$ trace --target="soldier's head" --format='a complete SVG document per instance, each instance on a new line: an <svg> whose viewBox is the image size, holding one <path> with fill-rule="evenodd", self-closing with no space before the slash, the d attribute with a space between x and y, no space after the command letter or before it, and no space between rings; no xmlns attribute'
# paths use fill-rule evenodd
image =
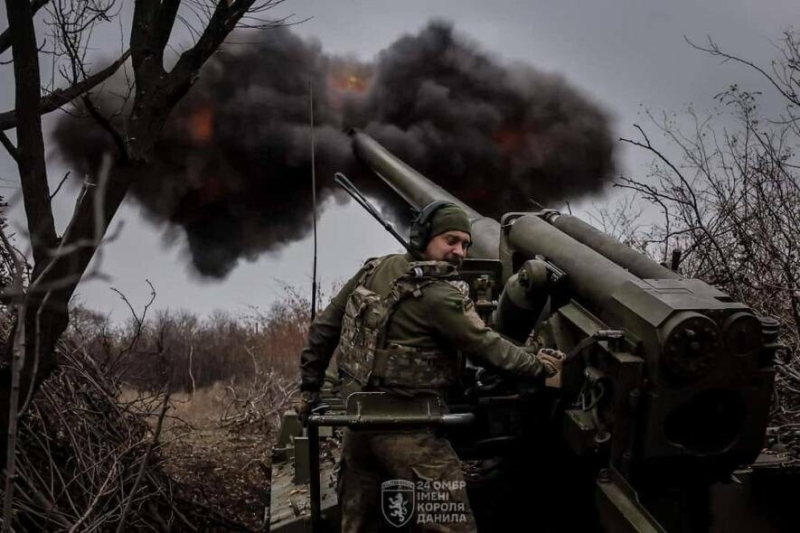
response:
<svg viewBox="0 0 800 533"><path fill-rule="evenodd" d="M460 267L471 243L471 225L467 214L458 206L450 202L436 201L425 206L413 223L411 230L411 246L426 260L446 261Z"/></svg>

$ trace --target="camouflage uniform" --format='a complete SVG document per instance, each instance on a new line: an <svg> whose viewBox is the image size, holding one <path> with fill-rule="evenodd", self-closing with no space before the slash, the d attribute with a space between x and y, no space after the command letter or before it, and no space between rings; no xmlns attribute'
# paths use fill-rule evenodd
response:
<svg viewBox="0 0 800 533"><path fill-rule="evenodd" d="M432 362L437 366L437 376L445 376L451 371L449 385L457 380L459 351L487 361L493 366L525 376L540 377L543 365L530 353L506 340L485 325L477 314L471 301L455 283L439 280L427 280L414 297L405 298L396 305L384 330L383 346L418 354L437 354ZM459 460L448 441L428 430L401 432L347 431L343 444L339 499L342 511L342 532L375 531L386 525L380 510L380 482L391 479L404 479L412 481L463 481ZM363 287L385 299L391 293L399 278L406 277L414 261L408 254L387 256L368 262L339 292L325 310L310 327L308 344L301 354L301 390L306 391L319 390L326 369L337 346L348 340L341 335L348 302L359 287ZM444 524L426 523L414 528L423 531L476 531L465 489L451 491L450 502L463 503L465 522ZM371 390L381 390L400 395L443 392L449 381L439 379L434 383L421 382L413 384L399 380L390 380L390 386L373 385Z"/></svg>
<svg viewBox="0 0 800 533"><path fill-rule="evenodd" d="M418 490L418 495L425 490L429 493L440 492L432 488L436 482L446 482L447 504L462 505L455 511L439 514L447 517L448 523L437 521L437 513L429 513L434 520L417 525L412 517L411 529L415 531L460 532L475 532L476 526L469 504L459 460L448 441L430 431L402 432L354 431L346 430L342 450L342 460L338 491L342 516L341 529L343 533L357 532L398 531L390 526L382 515L381 504L381 483L391 479L401 479L424 484L429 488Z"/></svg>

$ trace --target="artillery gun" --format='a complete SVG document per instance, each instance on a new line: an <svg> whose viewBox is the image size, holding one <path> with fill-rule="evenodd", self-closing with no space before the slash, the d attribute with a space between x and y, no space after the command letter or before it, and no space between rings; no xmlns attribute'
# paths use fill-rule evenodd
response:
<svg viewBox="0 0 800 533"><path fill-rule="evenodd" d="M532 391L511 377L467 362L462 386L448 398L447 413L429 409L427 419L404 420L410 425L442 425L465 465L470 500L481 531L508 531L527 523L545 531L700 531L720 528L714 507L750 502L747 483L728 484L743 465L753 464L763 448L774 381L773 357L779 347L777 323L698 279L688 279L636 252L575 217L552 210L507 213L498 221L485 217L402 162L366 134L354 130L352 139L355 156L417 210L435 199L458 203L471 217L473 243L462 271L477 309L489 326L516 342L557 349L568 354L559 386ZM338 518L333 479L336 447L324 438L334 435L329 426L404 423L403 414L390 409L361 413L361 398L342 399L328 394L326 414L312 416L306 437L290 413L284 420L273 467L271 531L310 531L312 513L319 519L315 527L336 529ZM738 521L739 527L780 527L765 521ZM317 449L320 433L324 452L321 467Z"/></svg>

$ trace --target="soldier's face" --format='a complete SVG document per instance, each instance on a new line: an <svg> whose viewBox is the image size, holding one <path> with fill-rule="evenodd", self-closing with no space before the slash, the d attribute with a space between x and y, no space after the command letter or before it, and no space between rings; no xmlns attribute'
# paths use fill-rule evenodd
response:
<svg viewBox="0 0 800 533"><path fill-rule="evenodd" d="M457 230L452 230L437 235L430 240L426 248L424 255L427 260L440 261L446 261L460 268L466 255L469 246L471 242L469 233Z"/></svg>

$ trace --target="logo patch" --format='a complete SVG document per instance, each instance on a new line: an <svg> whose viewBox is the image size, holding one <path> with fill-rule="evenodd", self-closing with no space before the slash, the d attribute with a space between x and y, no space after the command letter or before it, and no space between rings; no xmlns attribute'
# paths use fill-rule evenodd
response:
<svg viewBox="0 0 800 533"><path fill-rule="evenodd" d="M383 482L381 486L381 507L382 513L387 522L393 526L399 528L409 523L414 514L415 506L415 488L413 482L407 480L395 479Z"/></svg>

